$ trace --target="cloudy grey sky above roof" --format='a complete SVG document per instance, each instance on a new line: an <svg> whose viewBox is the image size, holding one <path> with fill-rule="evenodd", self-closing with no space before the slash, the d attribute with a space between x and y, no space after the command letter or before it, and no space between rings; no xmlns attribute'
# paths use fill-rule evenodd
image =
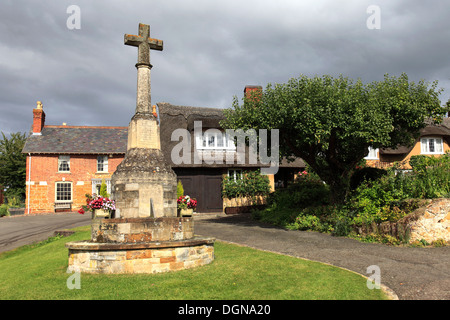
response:
<svg viewBox="0 0 450 320"><path fill-rule="evenodd" d="M399 75L404 72L413 80L439 81L439 86L445 88L440 100L444 103L450 98L450 30L448 23L450 4L445 0L420 1L416 0L377 1L369 0L317 0L305 1L283 0L146 0L39 0L2 0L0 5L0 131L7 132L28 132L32 122L32 111L38 100L43 102L47 124L89 125L96 126L127 126L134 112L136 97L136 75L137 49L123 44L124 33L137 34L139 22L151 25L151 37L164 40L164 51L151 51L152 75L152 103L165 102L177 105L224 108L231 107L233 95L242 98L244 85L260 85L264 87L269 83L283 83L302 74L310 76L328 74L336 76L340 74L367 82L383 79L384 74ZM68 29L67 20L71 17L66 8L76 4L80 9L80 29ZM371 4L380 7L380 29L369 29L366 22L373 14L366 11Z"/></svg>

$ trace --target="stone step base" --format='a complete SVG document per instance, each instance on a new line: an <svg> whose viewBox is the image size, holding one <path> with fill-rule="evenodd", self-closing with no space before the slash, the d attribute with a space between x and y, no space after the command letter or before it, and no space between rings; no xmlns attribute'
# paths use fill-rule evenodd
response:
<svg viewBox="0 0 450 320"><path fill-rule="evenodd" d="M68 272L74 272L104 274L123 274L146 273L157 273L182 270L209 264L214 260L214 238L194 238L189 240L179 241L155 242L148 242L128 244L97 243L88 241L72 242L67 243L66 246L69 250L69 261Z"/></svg>

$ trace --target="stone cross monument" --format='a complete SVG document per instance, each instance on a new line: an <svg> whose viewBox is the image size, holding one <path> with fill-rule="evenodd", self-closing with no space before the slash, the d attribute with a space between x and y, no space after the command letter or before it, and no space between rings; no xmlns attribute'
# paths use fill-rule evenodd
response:
<svg viewBox="0 0 450 320"><path fill-rule="evenodd" d="M160 133L155 111L151 110L150 79L150 49L162 50L162 41L149 38L150 29L148 25L139 24L139 35L125 35L125 45L138 46L138 62L136 66L138 71L137 98L135 113L130 122L128 130L128 143L125 157L112 176L112 197L116 202L116 215L111 218L104 218L94 215L91 226L91 241L66 242L69 254L68 272L105 273L154 273L181 270L196 267L210 263L214 260L214 239L194 236L194 217L177 217L176 188L177 182L175 173L166 162L160 147Z"/></svg>
<svg viewBox="0 0 450 320"><path fill-rule="evenodd" d="M111 180L113 186L112 195L116 202L116 217L131 218L158 217L177 217L176 198L176 175L167 163L161 151L160 130L151 106L150 71L152 67L150 63L150 49L162 51L163 47L163 41L150 38L150 25L139 24L139 35L133 35L125 34L123 44L138 47L137 80L137 93L135 113L130 122L128 130L128 138L127 151L124 159L113 175Z"/></svg>

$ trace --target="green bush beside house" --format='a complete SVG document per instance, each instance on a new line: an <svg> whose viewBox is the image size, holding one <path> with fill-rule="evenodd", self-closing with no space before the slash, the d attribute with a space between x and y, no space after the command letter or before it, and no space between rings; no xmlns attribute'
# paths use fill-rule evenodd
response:
<svg viewBox="0 0 450 320"><path fill-rule="evenodd" d="M346 236L358 234L358 230L374 229L366 226L375 226L385 222L390 222L394 223L422 205L424 199L450 198L450 154L448 153L440 157L413 156L409 164L413 167L411 172L401 172L396 166L384 171L363 168L355 171L352 181L353 189L343 204L330 204L329 199L329 188L318 179L305 178L299 179L286 189L277 191L269 197L267 209L252 212L254 218L290 229L325 232L340 236ZM404 239L394 239L388 236L380 235L371 235L364 240L371 241L378 241L396 244L406 241Z"/></svg>

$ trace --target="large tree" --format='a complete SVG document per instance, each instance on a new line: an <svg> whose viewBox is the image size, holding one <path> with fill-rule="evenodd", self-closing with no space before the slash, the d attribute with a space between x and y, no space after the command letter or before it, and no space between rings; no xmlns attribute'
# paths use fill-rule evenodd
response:
<svg viewBox="0 0 450 320"><path fill-rule="evenodd" d="M26 155L21 152L23 148L26 140L26 134L18 132L10 134L9 138L1 131L2 137L0 141L0 185L8 188L8 193L20 194L23 198L25 194L26 168Z"/></svg>
<svg viewBox="0 0 450 320"><path fill-rule="evenodd" d="M437 82L429 83L422 81L415 83L409 80L405 73L398 77L385 75L384 80L365 84L360 80L355 81L346 77L318 76L311 78L304 76L291 79L285 84L270 84L262 91L244 97L242 106L234 97L233 108L225 110L226 118L222 123L225 128L236 129L279 129L279 142L280 158L298 157L306 161L319 176L330 186L333 203L342 202L348 193L350 177L355 167L368 153L368 147L378 148L383 147L395 148L401 145L411 145L419 135L419 131L429 119L438 123L449 109L440 105L439 95L443 89L437 89Z"/></svg>

